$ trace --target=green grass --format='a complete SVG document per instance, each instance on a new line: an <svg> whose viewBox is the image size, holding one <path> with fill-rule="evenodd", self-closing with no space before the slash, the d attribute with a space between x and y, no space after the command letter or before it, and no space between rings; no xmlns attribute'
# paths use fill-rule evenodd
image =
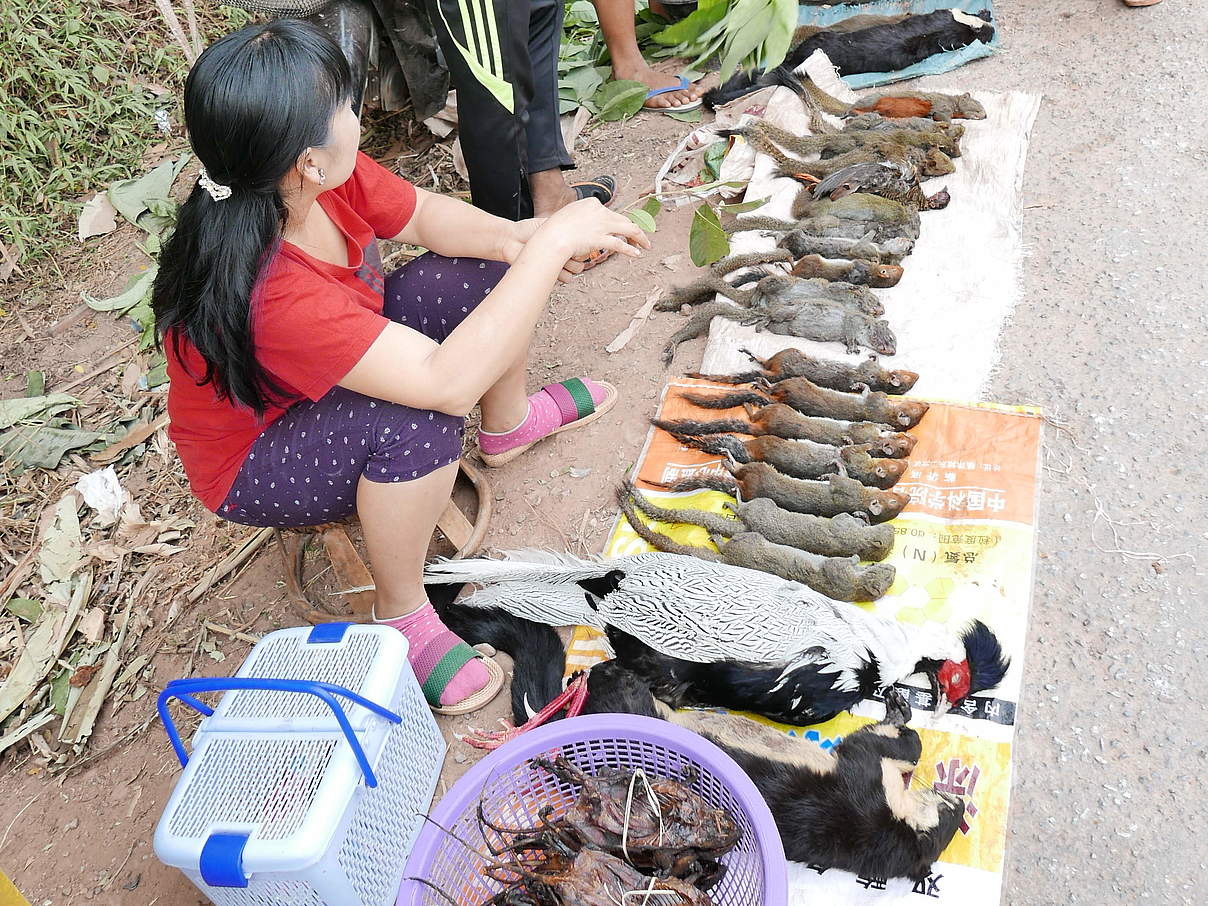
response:
<svg viewBox="0 0 1208 906"><path fill-rule="evenodd" d="M83 200L91 193L139 172L144 149L162 138L153 119L156 109L167 108L179 130L178 94L188 67L151 0L8 0L0 6L0 55L5 75L0 81L0 242L16 252L23 266L37 262L74 238L74 221ZM198 3L206 32L212 37L243 24L247 16L237 10Z"/></svg>

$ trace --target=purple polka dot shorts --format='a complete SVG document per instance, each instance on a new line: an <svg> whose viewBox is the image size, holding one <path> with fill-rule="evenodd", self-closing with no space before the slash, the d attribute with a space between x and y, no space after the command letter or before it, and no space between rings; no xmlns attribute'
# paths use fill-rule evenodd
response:
<svg viewBox="0 0 1208 906"><path fill-rule="evenodd" d="M464 418L400 405L335 387L318 401L302 400L271 424L255 442L217 514L231 521L252 526L305 526L343 519L355 512L357 483L362 478L377 482L403 482L416 479L460 460ZM500 281L507 268L505 264L474 259L452 259L428 253L403 266L385 279L384 315L441 343Z"/></svg>

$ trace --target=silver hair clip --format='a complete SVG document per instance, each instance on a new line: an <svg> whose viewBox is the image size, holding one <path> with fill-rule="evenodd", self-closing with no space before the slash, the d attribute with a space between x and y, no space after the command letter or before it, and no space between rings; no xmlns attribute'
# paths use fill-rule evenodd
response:
<svg viewBox="0 0 1208 906"><path fill-rule="evenodd" d="M198 181L199 185L209 194L213 201L218 202L226 199L230 197L232 193L231 187L214 182L209 176L205 168L203 167L199 171Z"/></svg>

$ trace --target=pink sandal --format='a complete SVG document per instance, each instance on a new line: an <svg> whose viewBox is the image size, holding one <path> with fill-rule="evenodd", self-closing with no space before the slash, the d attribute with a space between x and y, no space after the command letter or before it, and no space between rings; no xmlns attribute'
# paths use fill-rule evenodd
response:
<svg viewBox="0 0 1208 906"><path fill-rule="evenodd" d="M488 467L499 467L511 461L543 439L566 430L580 427L595 420L612 408L619 397L617 389L609 383L573 378L566 381L548 385L528 398L529 412L524 421L514 429L503 433L479 432L478 442L482 460Z"/></svg>

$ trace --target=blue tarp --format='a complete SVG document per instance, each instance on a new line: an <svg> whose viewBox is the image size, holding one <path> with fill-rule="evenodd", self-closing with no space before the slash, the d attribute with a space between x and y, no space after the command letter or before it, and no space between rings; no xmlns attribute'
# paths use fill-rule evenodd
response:
<svg viewBox="0 0 1208 906"><path fill-rule="evenodd" d="M855 15L889 16L905 14L922 14L944 9L956 8L973 14L989 9L996 33L989 44L978 41L959 49L938 54L905 69L891 73L863 73L843 77L844 83L854 90L926 75L934 75L949 71L971 61L993 54L1000 41L997 21L994 17L991 0L880 0L858 6L838 5L826 7L810 5L800 7L799 25L826 26Z"/></svg>

